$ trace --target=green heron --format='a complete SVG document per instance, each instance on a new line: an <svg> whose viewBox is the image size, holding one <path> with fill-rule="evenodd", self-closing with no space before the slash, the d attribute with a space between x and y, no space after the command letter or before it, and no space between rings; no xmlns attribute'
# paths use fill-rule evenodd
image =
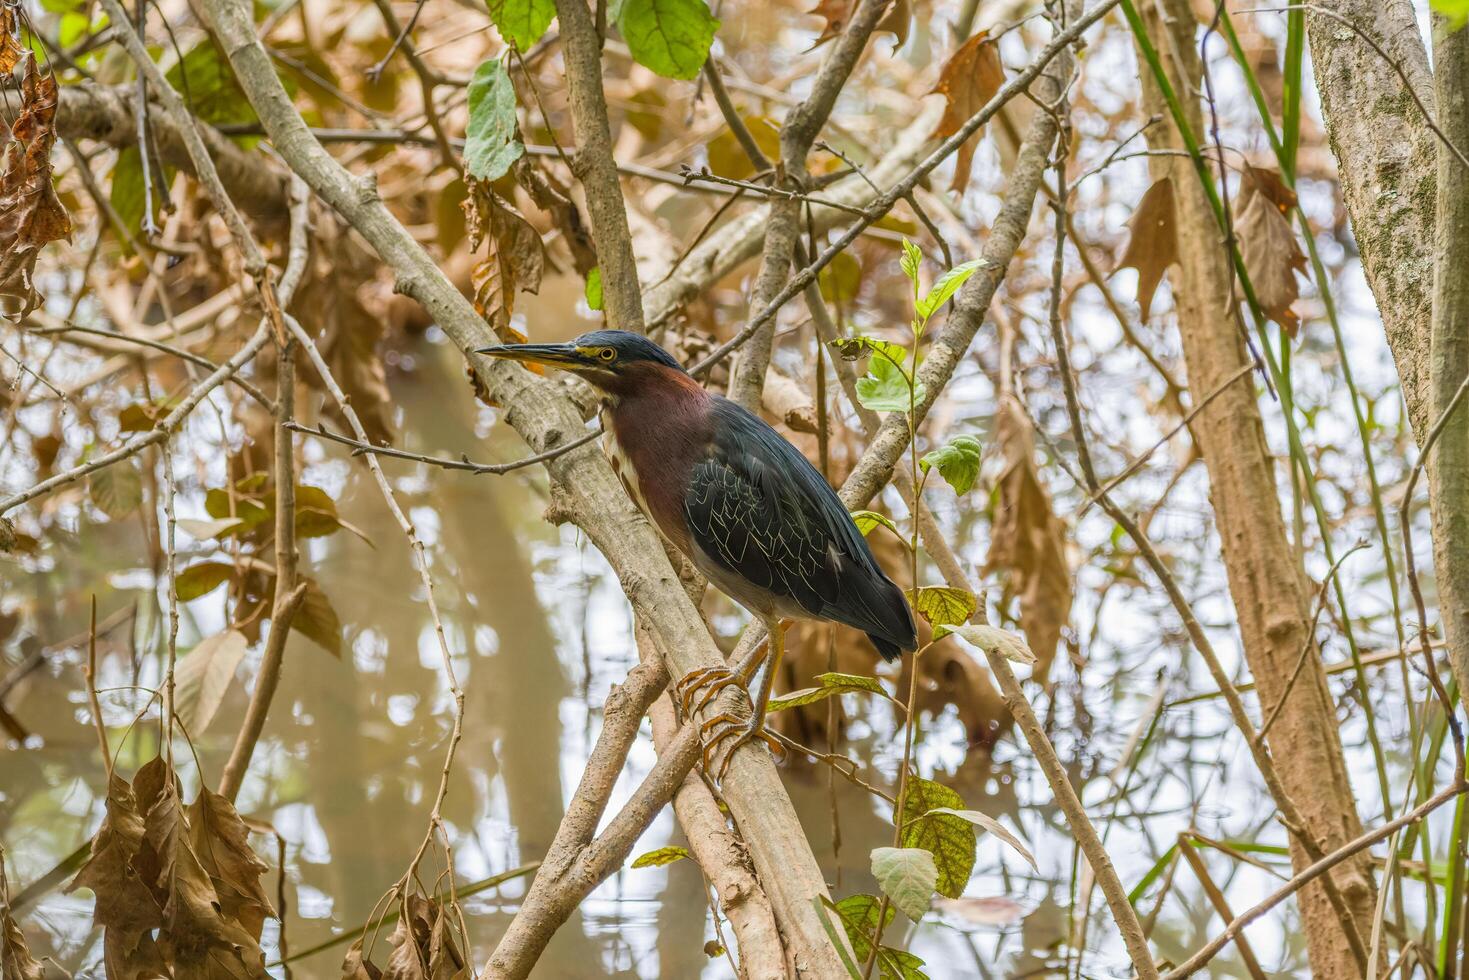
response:
<svg viewBox="0 0 1469 980"><path fill-rule="evenodd" d="M916 648L915 623L902 591L884 574L836 493L804 456L760 418L721 396L705 391L668 352L639 333L598 329L565 344L520 344L482 348L477 353L566 369L587 380L601 395L607 454L629 494L663 536L723 592L765 622L769 632L767 664L747 722L725 714L704 723L706 770L711 752L722 739L733 737L724 767L741 743L759 737L780 748L762 727L771 687L782 654L782 618L826 620L860 629L887 661ZM724 668L694 672L681 680L686 710L696 690L707 689L700 708L721 688L737 682L747 688L763 658L754 657L740 676Z"/></svg>

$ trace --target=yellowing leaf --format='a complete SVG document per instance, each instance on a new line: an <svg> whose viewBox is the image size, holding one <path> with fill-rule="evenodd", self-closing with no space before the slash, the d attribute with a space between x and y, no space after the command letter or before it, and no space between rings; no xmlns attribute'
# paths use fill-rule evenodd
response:
<svg viewBox="0 0 1469 980"><path fill-rule="evenodd" d="M977 598L969 591L948 587L930 586L906 592L913 609L933 626L964 623L977 610Z"/></svg>
<svg viewBox="0 0 1469 980"><path fill-rule="evenodd" d="M996 95L1006 81L996 42L989 38L987 31L981 31L970 38L953 54L943 67L933 93L943 95L946 101L944 113L933 135L938 138L946 138L955 134ZM977 132L958 151L951 190L962 192L968 181L979 137Z"/></svg>
<svg viewBox="0 0 1469 980"><path fill-rule="evenodd" d="M1169 266L1178 261L1177 232L1174 190L1171 178L1166 177L1154 183L1144 194L1128 222L1130 235L1127 247L1116 268L1132 267L1138 271L1137 297L1143 321L1148 319L1154 294Z"/></svg>
<svg viewBox="0 0 1469 980"><path fill-rule="evenodd" d="M860 510L850 513L853 521L860 533L866 536L875 528L879 526L885 527L892 531L897 537L906 541L895 523L884 514L868 510Z"/></svg>
<svg viewBox="0 0 1469 980"><path fill-rule="evenodd" d="M861 692L873 693L892 700L876 678L835 672L821 674L816 677L821 686L798 690L770 700L768 710L773 712L815 703L839 694Z"/></svg>
<svg viewBox="0 0 1469 980"><path fill-rule="evenodd" d="M670 845L644 853L634 860L631 867L637 869L648 867L661 867L691 856L689 852L684 846Z"/></svg>
<svg viewBox="0 0 1469 980"><path fill-rule="evenodd" d="M966 886L974 865L976 837L973 824L953 814L934 812L943 808L963 810L966 804L955 790L936 782L913 775L909 778L903 804L904 821L901 842L904 847L922 848L933 855L938 873L935 888L946 897L958 897Z"/></svg>

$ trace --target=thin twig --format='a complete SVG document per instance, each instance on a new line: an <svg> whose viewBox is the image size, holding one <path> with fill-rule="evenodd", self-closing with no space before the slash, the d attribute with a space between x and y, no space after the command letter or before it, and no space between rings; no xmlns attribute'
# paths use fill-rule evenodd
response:
<svg viewBox="0 0 1469 980"><path fill-rule="evenodd" d="M445 469L465 471L476 474L505 474L536 464L547 462L597 439L602 433L600 426L567 443L528 457L502 464L486 464L474 462L464 455L457 459L432 456L374 444L364 438L356 439L326 429L323 423L312 429L293 422L286 426L296 432L320 437L353 448L352 456L377 455L413 461Z"/></svg>

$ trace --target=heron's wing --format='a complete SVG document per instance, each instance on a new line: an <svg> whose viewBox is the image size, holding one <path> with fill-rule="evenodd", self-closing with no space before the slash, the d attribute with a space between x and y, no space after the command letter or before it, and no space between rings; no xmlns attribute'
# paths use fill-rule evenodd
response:
<svg viewBox="0 0 1469 980"><path fill-rule="evenodd" d="M793 600L814 617L827 618L911 645L912 619L899 590L884 575L836 494L804 456L761 420L723 398L715 402L715 438L709 452L693 466L685 501L685 512L691 537L720 567L781 598Z"/></svg>

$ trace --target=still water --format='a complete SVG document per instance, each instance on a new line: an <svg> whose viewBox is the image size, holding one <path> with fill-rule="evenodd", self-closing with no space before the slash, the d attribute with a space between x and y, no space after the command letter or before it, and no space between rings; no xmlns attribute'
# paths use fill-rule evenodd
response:
<svg viewBox="0 0 1469 980"><path fill-rule="evenodd" d="M294 977L338 977L344 944L298 956L365 921L422 840L450 729L451 704L437 645L408 549L360 462L312 440L304 479L337 497L342 515L372 542L346 534L305 542L303 569L318 579L346 627L342 660L293 634L282 685L240 799L240 810L274 826L285 847L285 933ZM546 524L544 475L474 476L385 459L384 465L427 547L455 666L466 695L464 733L443 814L452 837L455 879L462 887L541 857L551 839L598 729L604 695L636 661L629 608L601 557L574 530ZM1192 825L1217 838L1280 843L1281 836L1221 708L1209 700L1158 709L1160 684L1172 699L1203 686L1203 671L1190 672L1178 635L1132 631L1140 609L1164 612L1161 597L1142 597L1107 615L1085 667L1057 658L1054 691L1029 690L1130 888L1182 831ZM38 879L89 839L101 819L104 781L83 692L84 645L67 641L85 630L85 595L97 592L100 620L110 623L100 680L109 725L124 726L140 701L126 685L157 683L156 651L159 626L138 527L74 519L57 550L65 564L5 590L31 608L51 650L5 701L32 736L0 757L0 828L13 892ZM1082 879L1066 827L1022 744L1007 736L991 751L967 748L964 729L952 709L922 719L919 770L958 788L969 804L999 817L1029 842L1040 864L1039 875L992 838L982 838L966 902L938 908L920 927L892 936L926 959L932 977L1048 976L1069 972L1065 941ZM625 869L598 888L549 945L536 976L729 977L730 961L703 953L714 932L698 868L686 860L663 868ZM470 398L457 357L431 334L404 348L393 384L407 449L496 461L515 457L524 447ZM883 802L807 763L784 767L785 782L837 895L873 890L867 852L891 841ZM33 948L79 976L98 976L102 943L91 927L91 895L49 890L22 914ZM891 712L848 695L845 751L863 764L865 777L891 788L900 756ZM1196 884L1181 871L1154 927L1158 950L1177 957L1220 928ZM527 883L521 878L463 901L478 964L503 932ZM1273 973L1298 974L1305 963L1289 909L1251 928L1255 952ZM242 716L247 694L238 681L196 748L204 772L216 781ZM1283 862L1265 853L1261 868L1209 860L1238 909L1270 890ZM1126 960L1095 895L1081 975L1124 975ZM179 463L180 516L202 516L198 489L223 479L219 463ZM222 627L222 600L186 604L180 649ZM118 769L127 774L157 751L156 726L142 723L119 752ZM1133 756L1122 795L1109 782L1129 738L1157 717L1159 734ZM651 742L641 740L612 802L614 810L653 764ZM633 852L682 841L670 812L662 814ZM265 887L276 895L276 842L257 835L256 845L272 868ZM1080 588L1076 618L1085 636L1095 612ZM1229 954L1214 962L1215 976L1246 975ZM279 957L280 930L266 923L267 962ZM982 561L984 540L959 541L961 555ZM741 619L732 613L714 617L731 641ZM188 797L198 783L193 764L180 761ZM1347 717L1348 743L1361 737ZM200 547L181 536L185 555Z"/></svg>

